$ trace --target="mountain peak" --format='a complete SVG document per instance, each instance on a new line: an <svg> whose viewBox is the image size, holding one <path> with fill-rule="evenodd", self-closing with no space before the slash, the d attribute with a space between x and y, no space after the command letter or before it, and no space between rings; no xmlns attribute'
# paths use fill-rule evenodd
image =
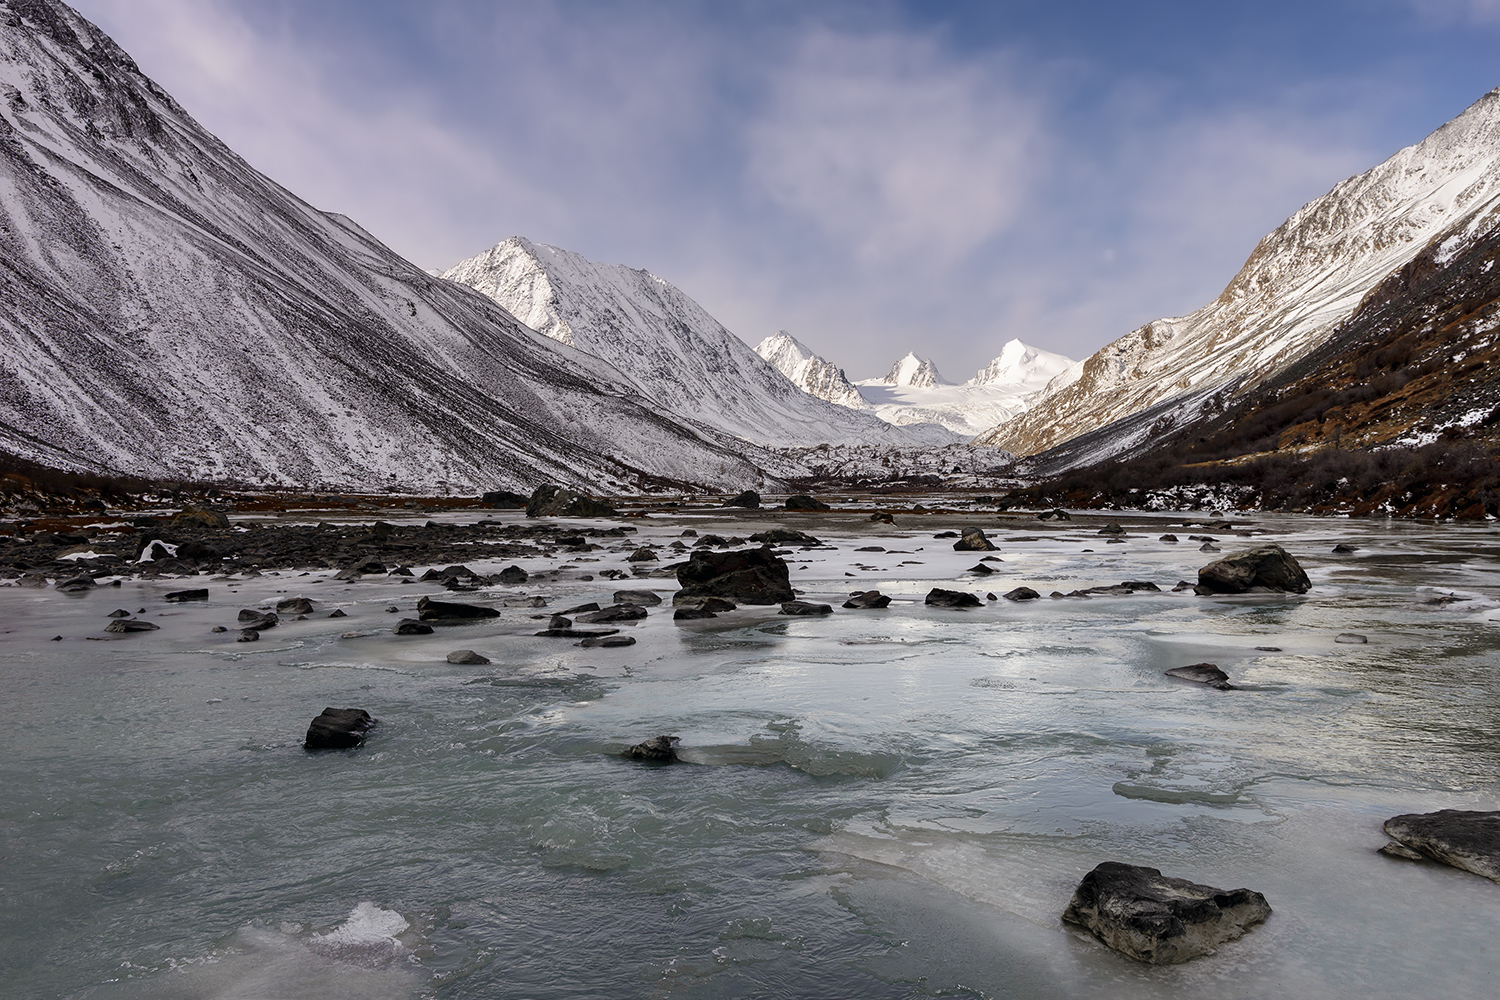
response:
<svg viewBox="0 0 1500 1000"><path fill-rule="evenodd" d="M908 353L896 362L881 382L886 385L922 388L932 388L948 384L943 379L931 360L920 358L912 352Z"/></svg>
<svg viewBox="0 0 1500 1000"><path fill-rule="evenodd" d="M979 386L1000 384L1025 386L1034 389L1040 389L1050 380L1075 363L1072 359L1028 345L1017 339L1011 339L1002 348L1001 353L964 385Z"/></svg>
<svg viewBox="0 0 1500 1000"><path fill-rule="evenodd" d="M832 403L852 409L866 409L868 405L857 389L849 382L843 370L814 353L784 329L760 342L755 349L757 354L804 392Z"/></svg>

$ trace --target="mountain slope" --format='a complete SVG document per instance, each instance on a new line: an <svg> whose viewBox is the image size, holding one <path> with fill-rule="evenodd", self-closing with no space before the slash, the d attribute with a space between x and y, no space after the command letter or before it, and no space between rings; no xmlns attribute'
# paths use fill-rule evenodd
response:
<svg viewBox="0 0 1500 1000"><path fill-rule="evenodd" d="M635 385L602 362L533 333L492 302L421 272L346 219L317 211L254 170L200 126L98 29L56 0L10 0L0 37L0 448L49 465L140 476L377 489L387 487L522 488L546 479L625 490L653 477L725 485L757 483L762 475L750 462L639 399Z"/></svg>
<svg viewBox="0 0 1500 1000"><path fill-rule="evenodd" d="M817 355L783 330L763 340L755 349L757 354L765 360L802 391L831 403L853 409L867 409L868 405L857 389L850 383L842 369Z"/></svg>
<svg viewBox="0 0 1500 1000"><path fill-rule="evenodd" d="M1222 388L1237 395L1315 348L1379 282L1408 263L1439 234L1457 240L1488 228L1500 205L1500 92L1492 90L1453 121L1369 171L1339 184L1328 194L1306 205L1261 242L1218 299L1187 317L1157 320L1123 337L1055 379L1028 413L981 436L975 443L1000 446L1020 454L1034 454L1181 395L1207 400Z"/></svg>
<svg viewBox="0 0 1500 1000"><path fill-rule="evenodd" d="M489 297L543 335L599 357L627 375L650 400L673 414L765 446L795 447L819 444L915 444L925 440L952 440L940 427L908 434L865 414L818 399L800 390L675 286L647 271L591 262L576 253L514 237L445 271L443 277Z"/></svg>

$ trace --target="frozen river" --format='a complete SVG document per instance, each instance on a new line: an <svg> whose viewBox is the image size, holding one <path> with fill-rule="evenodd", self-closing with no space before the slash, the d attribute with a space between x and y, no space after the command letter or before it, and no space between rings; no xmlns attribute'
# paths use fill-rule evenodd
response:
<svg viewBox="0 0 1500 1000"><path fill-rule="evenodd" d="M1175 515L1120 515L1132 534L1107 545L1097 517L1061 524L974 515L1001 548L993 577L967 574L982 553L955 552L933 533L963 522L901 515L893 528L853 516L800 523L834 547L789 555L793 585L837 610L823 619L747 607L710 621L672 622L672 580L586 581L642 543L668 543L686 527L744 534L775 522L682 516L633 519L640 533L552 578L456 598L494 604L542 594L550 611L645 586L667 597L617 650L535 637L537 608L508 606L498 619L400 638L389 627L436 585L287 573L244 580L126 582L80 595L0 587L0 788L0 996L49 998L1078 997L1493 997L1500 970L1500 886L1461 871L1380 857L1382 821L1395 813L1500 808L1500 541L1496 527L1257 516L1247 522L1301 559L1315 586L1307 596L1203 598L1167 589L1209 561ZM1184 966L1150 969L1117 956L1057 919L1081 876L1105 859L1141 864L1212 885L1263 891L1275 914L1245 938ZM1023 583L1045 593L1149 579L1164 592L940 610L921 604L932 586L1001 593ZM309 754L299 747L307 722L325 706L365 707L382 722L361 750ZM290 595L318 601L318 612L244 645L209 628ZM681 736L686 764L660 769L622 760L620 749L660 732ZM1163 677L1163 669L1207 660L1221 666L1241 690L1223 692ZM102 632L112 609L142 610L161 630L122 637ZM839 610L848 592L875 587L897 599L886 611ZM489 656L490 666L450 666L445 654L466 647ZM208 585L208 603L165 604L164 593ZM1226 555L1253 540L1213 531Z"/></svg>

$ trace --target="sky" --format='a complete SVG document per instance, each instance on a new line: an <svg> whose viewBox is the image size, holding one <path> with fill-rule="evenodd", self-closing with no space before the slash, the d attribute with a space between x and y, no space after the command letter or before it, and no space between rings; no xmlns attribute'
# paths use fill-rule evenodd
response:
<svg viewBox="0 0 1500 1000"><path fill-rule="evenodd" d="M1080 359L1153 318L1186 314L1215 298L1262 237L1303 204L1421 138L1500 83L1500 0L1264 0L1248 3L991 0L987 2L648 0L72 0L201 122L259 169L318 208L345 213L422 268L446 268L515 234L656 274L679 286L750 345L782 328L859 379L881 375L907 350L932 359L951 382L969 378L1012 338Z"/></svg>

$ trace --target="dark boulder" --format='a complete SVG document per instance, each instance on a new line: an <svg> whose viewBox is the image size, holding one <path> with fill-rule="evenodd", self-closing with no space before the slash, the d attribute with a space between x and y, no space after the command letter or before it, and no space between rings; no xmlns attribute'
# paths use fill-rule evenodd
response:
<svg viewBox="0 0 1500 1000"><path fill-rule="evenodd" d="M424 635L431 634L435 631L432 626L415 619L403 619L398 622L393 631L397 635Z"/></svg>
<svg viewBox="0 0 1500 1000"><path fill-rule="evenodd" d="M830 505L822 502L809 495L790 495L785 502L785 509L792 511L826 511L831 510Z"/></svg>
<svg viewBox="0 0 1500 1000"><path fill-rule="evenodd" d="M637 562L658 561L658 556L650 547L642 547L637 549L628 556L626 561L631 562Z"/></svg>
<svg viewBox="0 0 1500 1000"><path fill-rule="evenodd" d="M364 740L368 731L378 723L368 712L362 709L326 707L310 724L304 740L304 747L309 750L330 749L346 749L359 746Z"/></svg>
<svg viewBox="0 0 1500 1000"><path fill-rule="evenodd" d="M78 576L56 582L55 589L60 592L67 593L83 593L94 589L97 585L90 576Z"/></svg>
<svg viewBox="0 0 1500 1000"><path fill-rule="evenodd" d="M982 575L990 575L996 572L994 569L982 562L967 570L967 572Z"/></svg>
<svg viewBox="0 0 1500 1000"><path fill-rule="evenodd" d="M1334 642L1342 644L1368 644L1368 638L1362 634L1352 633L1343 633L1336 636Z"/></svg>
<svg viewBox="0 0 1500 1000"><path fill-rule="evenodd" d="M1102 535L1106 535L1121 536L1126 534L1125 529L1116 521L1111 520L1105 527L1098 530L1097 534Z"/></svg>
<svg viewBox="0 0 1500 1000"><path fill-rule="evenodd" d="M483 665L491 663L490 659L472 650L455 650L447 654L446 661L451 664L464 665Z"/></svg>
<svg viewBox="0 0 1500 1000"><path fill-rule="evenodd" d="M499 581L502 585L513 586L526 583L530 577L527 571L515 564L502 570L499 574Z"/></svg>
<svg viewBox="0 0 1500 1000"><path fill-rule="evenodd" d="M1338 543L1331 551L1335 554L1350 554L1354 552L1359 551L1359 547L1350 545L1345 543Z"/></svg>
<svg viewBox="0 0 1500 1000"><path fill-rule="evenodd" d="M680 741L679 737L661 735L625 749L623 755L631 759L663 764L675 762L679 759L675 747Z"/></svg>
<svg viewBox="0 0 1500 1000"><path fill-rule="evenodd" d="M758 509L761 505L761 497L757 492L747 490L724 503L724 507L735 507L749 509Z"/></svg>
<svg viewBox="0 0 1500 1000"><path fill-rule="evenodd" d="M520 494L505 490L496 490L483 493L479 501L487 507L498 509L525 509L528 504L528 497Z"/></svg>
<svg viewBox="0 0 1500 1000"><path fill-rule="evenodd" d="M1312 588L1309 579L1296 559L1277 544L1272 543L1244 551L1218 560L1200 569L1197 590L1200 594L1243 593L1255 590L1298 593L1305 593Z"/></svg>
<svg viewBox="0 0 1500 1000"><path fill-rule="evenodd" d="M694 549L689 560L678 568L676 574L682 589L673 603L687 603L690 598L721 597L741 604L768 605L794 600L787 564L767 548L719 552Z"/></svg>
<svg viewBox="0 0 1500 1000"><path fill-rule="evenodd" d="M242 628L261 631L276 627L279 622L279 616L272 612L249 609L242 609L236 617Z"/></svg>
<svg viewBox="0 0 1500 1000"><path fill-rule="evenodd" d="M189 505L171 518L175 525L192 529L229 529L231 525L228 516L222 511L208 508Z"/></svg>
<svg viewBox="0 0 1500 1000"><path fill-rule="evenodd" d="M870 516L869 521L894 525L894 516L888 512L876 512Z"/></svg>
<svg viewBox="0 0 1500 1000"><path fill-rule="evenodd" d="M791 616L818 616L831 614L833 609L830 605L796 600L781 603L779 614Z"/></svg>
<svg viewBox="0 0 1500 1000"><path fill-rule="evenodd" d="M122 609L117 609L109 614L108 617L113 618L128 618L132 615L128 610Z"/></svg>
<svg viewBox="0 0 1500 1000"><path fill-rule="evenodd" d="M1176 543L1180 541L1177 535L1170 533L1160 535L1159 541L1170 543Z"/></svg>
<svg viewBox="0 0 1500 1000"><path fill-rule="evenodd" d="M276 605L276 611L281 614L302 615L313 613L314 609L313 602L304 597L294 597L280 600Z"/></svg>
<svg viewBox="0 0 1500 1000"><path fill-rule="evenodd" d="M618 511L601 501L557 484L545 484L536 488L526 504L527 517L547 516L596 517L618 517Z"/></svg>
<svg viewBox="0 0 1500 1000"><path fill-rule="evenodd" d="M890 604L891 598L877 590L863 592L854 594L842 606L847 609L885 609Z"/></svg>
<svg viewBox="0 0 1500 1000"><path fill-rule="evenodd" d="M953 608L981 607L984 603L973 593L934 588L927 595L924 603L929 606Z"/></svg>
<svg viewBox="0 0 1500 1000"><path fill-rule="evenodd" d="M1500 883L1500 811L1441 810L1433 813L1399 815L1386 821L1383 831L1405 849L1405 853L1390 849L1395 845L1387 845L1381 852L1400 857L1408 857L1412 854L1449 865Z"/></svg>
<svg viewBox="0 0 1500 1000"><path fill-rule="evenodd" d="M159 630L160 626L151 622L134 619L115 619L106 626L105 631L111 633L133 633Z"/></svg>
<svg viewBox="0 0 1500 1000"><path fill-rule="evenodd" d="M1234 686L1229 681L1228 675L1214 664L1205 662L1166 670L1164 673L1168 676L1188 681L1207 685L1220 690L1234 690Z"/></svg>
<svg viewBox="0 0 1500 1000"><path fill-rule="evenodd" d="M209 589L203 588L168 593L164 596L164 600L175 603L207 601L209 597Z"/></svg>
<svg viewBox="0 0 1500 1000"><path fill-rule="evenodd" d="M800 545L812 547L822 545L821 541L815 537L804 532L792 529L778 527L751 535L749 541L772 545Z"/></svg>
<svg viewBox="0 0 1500 1000"><path fill-rule="evenodd" d="M259 630L252 628L244 628L240 632L236 642L257 642L261 638Z"/></svg>
<svg viewBox="0 0 1500 1000"><path fill-rule="evenodd" d="M1050 520L1055 519L1063 521L1071 521L1071 515L1068 511L1061 509L1056 509L1038 514L1038 518L1042 520Z"/></svg>
<svg viewBox="0 0 1500 1000"><path fill-rule="evenodd" d="M613 593L613 599L616 604L632 604L647 607L657 606L663 603L662 598L654 592L645 590L620 590Z"/></svg>
<svg viewBox="0 0 1500 1000"><path fill-rule="evenodd" d="M587 603L559 611L555 615L560 616L596 611L600 610L600 605L596 602L587 602Z"/></svg>
<svg viewBox="0 0 1500 1000"><path fill-rule="evenodd" d="M975 526L967 526L962 529L960 539L952 545L955 551L994 551L998 548L990 542L982 528Z"/></svg>
<svg viewBox="0 0 1500 1000"><path fill-rule="evenodd" d="M1083 878L1061 919L1084 928L1111 949L1139 961L1159 965L1180 963L1211 952L1223 943L1239 938L1271 915L1271 909L1263 894L1246 889L1228 891L1162 875L1157 869L1106 861Z"/></svg>
<svg viewBox="0 0 1500 1000"><path fill-rule="evenodd" d="M594 624L601 624L625 621L634 621L646 618L648 613L645 607L634 604L620 604L581 615L578 620L585 623Z"/></svg>
<svg viewBox="0 0 1500 1000"><path fill-rule="evenodd" d="M703 607L687 606L675 608L673 616L673 621L684 621L716 618L718 614Z"/></svg>
<svg viewBox="0 0 1500 1000"><path fill-rule="evenodd" d="M584 639L577 645L587 648L617 648L630 646L636 644L636 640L633 636L617 635L608 635L610 636L592 637Z"/></svg>
<svg viewBox="0 0 1500 1000"><path fill-rule="evenodd" d="M329 618L340 618L347 617L347 613L340 609L335 609L326 616Z"/></svg>
<svg viewBox="0 0 1500 1000"><path fill-rule="evenodd" d="M581 639L600 638L618 633L618 629L606 629L586 630L563 627L549 628L535 633L537 637L558 638L574 638Z"/></svg>
<svg viewBox="0 0 1500 1000"><path fill-rule="evenodd" d="M435 601L427 597L423 597L417 603L418 616L420 620L446 622L469 621L498 617L500 613L498 609L474 605L452 602Z"/></svg>
<svg viewBox="0 0 1500 1000"><path fill-rule="evenodd" d="M1032 588L1022 586L1014 589L1003 595L1006 600L1017 602L1034 600L1039 599L1041 595Z"/></svg>

